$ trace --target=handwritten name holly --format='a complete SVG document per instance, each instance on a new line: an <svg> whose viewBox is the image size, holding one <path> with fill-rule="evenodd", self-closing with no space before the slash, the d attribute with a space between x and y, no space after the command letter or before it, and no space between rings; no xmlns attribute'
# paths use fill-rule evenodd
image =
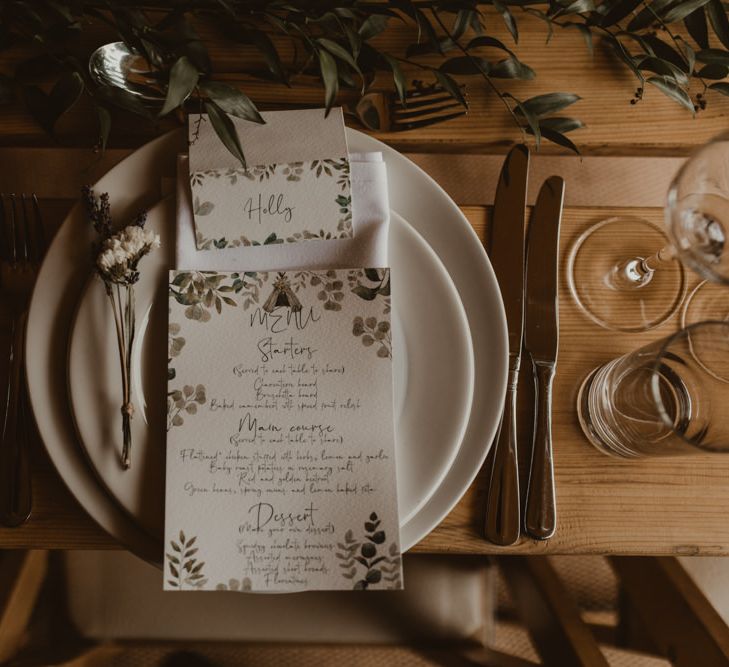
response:
<svg viewBox="0 0 729 667"><path fill-rule="evenodd" d="M266 201L263 194L259 193L257 197L249 197L245 202L243 207L249 222L263 224L265 216L280 218L287 224L291 222L293 215L294 207L286 205L284 194L271 194Z"/></svg>

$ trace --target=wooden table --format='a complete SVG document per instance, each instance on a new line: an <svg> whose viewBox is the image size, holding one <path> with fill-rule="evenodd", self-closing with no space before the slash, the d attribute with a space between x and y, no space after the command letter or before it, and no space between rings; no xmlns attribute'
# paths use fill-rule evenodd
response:
<svg viewBox="0 0 729 667"><path fill-rule="evenodd" d="M471 489L441 525L414 549L418 551L476 553L726 554L729 550L729 457L717 456L626 462L609 459L597 453L586 442L577 423L574 406L579 382L592 367L676 329L675 319L650 333L620 336L594 327L579 313L563 285L561 293L561 345L554 406L556 475L559 522L555 538L541 544L526 540L511 549L498 549L480 537L489 465L483 468ZM519 55L537 71L537 80L512 84L513 93L524 97L554 90L576 92L584 98L572 112L587 123L588 128L572 135L586 155L682 155L727 127L728 100L714 95L696 120L656 91L648 90L644 101L636 106L628 104L635 86L630 76L599 43L591 59L576 32L560 31L547 48L544 44L546 33L542 23L524 16L520 25ZM76 504L39 445L34 453L34 513L28 524L16 529L0 529L0 548L120 548ZM377 135L393 146L406 152L501 153L519 137L497 100L474 79L469 84L471 111L467 117L411 133ZM82 150L77 173L49 176L42 167L22 170L6 157L0 167L0 190L36 191L42 199L45 216L51 226L57 225L70 205L76 183L92 180L122 156L124 151L110 150L100 163L83 172L97 157ZM0 147L57 147L18 105L0 109ZM90 147L94 143L92 110L80 102L58 125L58 143L69 148ZM563 251L586 226L608 215L624 212L613 207L567 206L562 238ZM320 101L320 90L289 90L266 84L246 84L250 95L263 104L286 99L304 104ZM116 149L135 147L171 126L169 121L156 128L122 119L109 145ZM235 81L244 78L235 72L241 51L220 40L211 50L215 71L223 78ZM487 207L458 202L482 239L489 219ZM387 34L388 48L401 51L410 39L403 28ZM110 37L96 27L81 34L82 43L98 44ZM9 71L18 53L4 50L0 56L0 72ZM662 211L641 209L640 214L658 222ZM522 385L528 401L529 382ZM546 154L557 150L545 144Z"/></svg>

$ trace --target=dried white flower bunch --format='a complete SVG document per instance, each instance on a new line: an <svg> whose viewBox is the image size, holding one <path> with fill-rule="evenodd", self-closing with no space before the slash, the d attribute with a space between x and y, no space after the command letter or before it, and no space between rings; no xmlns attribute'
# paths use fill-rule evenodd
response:
<svg viewBox="0 0 729 667"><path fill-rule="evenodd" d="M116 284L135 284L140 276L137 268L138 262L152 250L160 246L160 236L151 230L135 225L129 225L119 232L109 237L104 241L97 257L96 264L97 269L102 278Z"/></svg>
<svg viewBox="0 0 729 667"><path fill-rule="evenodd" d="M122 401L121 406L123 443L120 458L122 469L128 469L131 464L132 435L131 426L134 410L132 399L132 349L135 337L135 303L134 286L139 279L138 264L142 258L161 245L159 235L145 226L147 216L146 211L139 213L131 224L114 234L108 193L102 193L97 197L89 185L82 188L82 199L88 218L98 235L98 240L93 247L95 255L95 269L102 280L110 302L116 329L122 380Z"/></svg>

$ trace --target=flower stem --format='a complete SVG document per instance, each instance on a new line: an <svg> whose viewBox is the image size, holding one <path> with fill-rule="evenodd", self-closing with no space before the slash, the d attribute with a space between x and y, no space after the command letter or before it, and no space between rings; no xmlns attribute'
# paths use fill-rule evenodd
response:
<svg viewBox="0 0 729 667"><path fill-rule="evenodd" d="M130 380L131 370L131 351L134 338L134 292L132 286L125 286L126 294L123 300L120 286L115 284L115 291L110 284L106 284L106 291L111 303L115 322L122 380L122 404L121 408L123 444L121 458L121 464L124 469L128 469L131 464L131 420L133 413L133 406L131 402Z"/></svg>

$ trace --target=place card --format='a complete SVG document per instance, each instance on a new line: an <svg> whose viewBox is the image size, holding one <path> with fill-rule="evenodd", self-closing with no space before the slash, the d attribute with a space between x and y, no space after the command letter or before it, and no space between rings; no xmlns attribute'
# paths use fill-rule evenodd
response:
<svg viewBox="0 0 729 667"><path fill-rule="evenodd" d="M393 422L392 333L390 321L390 270L385 267L320 271L252 272L171 271L169 280L168 397L164 589L169 590L227 590L282 591L402 588Z"/></svg>
<svg viewBox="0 0 729 667"><path fill-rule="evenodd" d="M246 168L226 149L217 136L207 115L190 115L189 120L189 173L198 251L242 246L349 238L353 237L350 168L342 109L337 107L327 117L323 109L270 112L261 113L266 123L258 124L230 116L246 157Z"/></svg>

